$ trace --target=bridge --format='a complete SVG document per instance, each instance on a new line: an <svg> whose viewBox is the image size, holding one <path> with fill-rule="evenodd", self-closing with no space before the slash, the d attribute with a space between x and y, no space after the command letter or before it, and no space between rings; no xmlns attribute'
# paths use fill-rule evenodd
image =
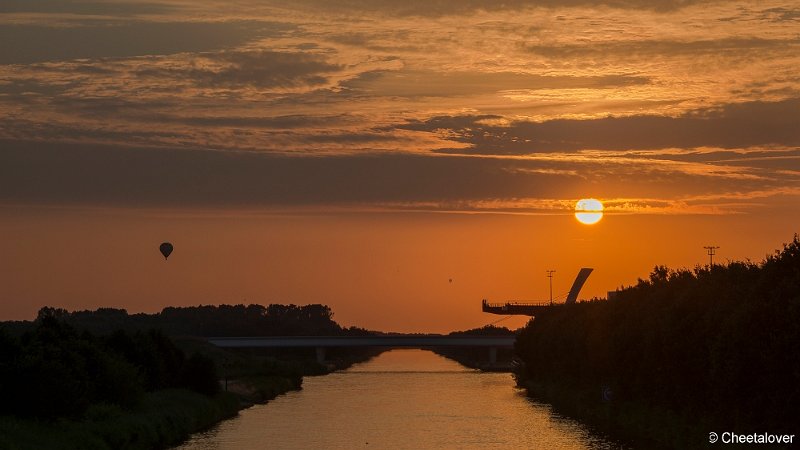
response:
<svg viewBox="0 0 800 450"><path fill-rule="evenodd" d="M377 335L375 336L289 336L267 337L213 337L207 338L208 342L222 348L315 348L317 361L321 363L325 362L325 349L332 347L380 347L403 348L458 347L485 347L489 349L489 364L495 364L497 360L497 348L513 348L516 336L472 336L424 335Z"/></svg>

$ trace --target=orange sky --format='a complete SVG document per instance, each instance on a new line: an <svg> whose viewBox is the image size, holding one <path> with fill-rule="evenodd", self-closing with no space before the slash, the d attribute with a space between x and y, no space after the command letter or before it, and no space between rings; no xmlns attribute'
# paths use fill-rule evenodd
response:
<svg viewBox="0 0 800 450"><path fill-rule="evenodd" d="M167 212L75 211L36 211L4 209L0 223L4 301L0 313L7 319L31 318L42 304L82 310L108 306L155 313L165 305L190 305L216 303L322 302L331 306L339 323L383 330L441 332L479 326L503 318L480 312L480 300L546 300L549 292L544 270L555 268L554 294L565 294L580 266L594 267L581 297L605 296L606 291L636 282L637 277L645 277L656 263L675 267L690 267L707 262L703 245L719 244L717 261L750 258L757 261L791 237L800 215L639 215L612 215L593 226L581 225L570 215L524 216L411 213L246 215L242 214L172 214ZM157 244L170 238L176 250L167 262L158 254ZM501 323L516 327L525 321L514 317Z"/></svg>
<svg viewBox="0 0 800 450"><path fill-rule="evenodd" d="M373 0L271 2L267 0L111 2L6 0L0 7L0 41L0 78L0 319L31 319L42 305L79 309L112 306L137 311L159 311L163 306L246 302L329 303L341 324L396 331L445 331L475 327L501 318L480 313L480 299L546 299L546 269L556 269L555 292L566 292L580 266L595 267L581 297L597 296L646 276L655 264L687 268L706 261L703 245L720 245L719 260L750 258L757 261L797 233L800 192L800 1L573 0L448 2ZM579 225L571 214L576 200L587 197L603 199L608 215L596 226ZM156 251L164 239L175 243L175 254L165 264Z"/></svg>

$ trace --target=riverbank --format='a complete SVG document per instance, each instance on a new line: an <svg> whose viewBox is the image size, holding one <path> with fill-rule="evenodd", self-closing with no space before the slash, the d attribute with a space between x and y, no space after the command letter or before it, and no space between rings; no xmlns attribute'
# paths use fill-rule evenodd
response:
<svg viewBox="0 0 800 450"><path fill-rule="evenodd" d="M240 402L241 408L245 408L255 404L265 403L284 393L294 390L301 389L302 383L302 378L291 378L276 376L248 376L246 377L224 381L225 385L224 388L227 392L237 396Z"/></svg>
<svg viewBox="0 0 800 450"><path fill-rule="evenodd" d="M494 372L511 373L517 367L513 359L513 349L497 349L496 360L494 363L490 362L490 356L489 351L485 348L457 348L435 347L431 349L434 353L452 360L466 367L487 372Z"/></svg>
<svg viewBox="0 0 800 450"><path fill-rule="evenodd" d="M223 419L235 416L242 406L238 397L231 393L220 393L213 397L182 389L169 389L146 394L140 405L128 411L112 405L93 405L81 420L63 419L44 421L7 416L0 417L0 450L36 450L54 448L65 450L107 450L128 449L132 450L162 448L179 443L193 433L206 429Z"/></svg>
<svg viewBox="0 0 800 450"><path fill-rule="evenodd" d="M93 405L81 420L60 419L55 421L44 421L8 416L0 416L0 450L37 450L47 448L56 448L66 450L114 450L124 448L129 450L164 448L179 444L195 433L205 430L224 420L237 416L238 412L255 404L265 403L288 391L300 389L302 380L276 376L252 376L241 379L228 380L228 391L210 397L187 390L179 389L164 390L146 394L141 404L128 411L112 405Z"/></svg>
<svg viewBox="0 0 800 450"><path fill-rule="evenodd" d="M302 360L282 361L245 352L231 352L214 347L210 348L205 344L194 339L178 340L181 346L196 346L205 351L205 354L223 364L229 376L220 380L224 393L237 399L238 407L234 414L220 416L214 421L200 428L187 433L180 439L167 445L176 445L189 439L191 435L212 427L225 420L236 417L239 411L257 404L264 404L287 392L302 389L303 376L323 376L340 370L344 370L355 364L369 360L383 352L383 350L371 349L355 352L344 352L324 365L311 360Z"/></svg>
<svg viewBox="0 0 800 450"><path fill-rule="evenodd" d="M604 400L602 389L584 389L566 386L556 383L526 379L518 381L518 386L526 389L528 396L540 402L550 404L555 412L565 417L577 420L603 435L607 436L625 447L657 449L686 448L697 448L705 445L710 428L701 418L686 418L672 411L633 401L617 402L611 398Z"/></svg>

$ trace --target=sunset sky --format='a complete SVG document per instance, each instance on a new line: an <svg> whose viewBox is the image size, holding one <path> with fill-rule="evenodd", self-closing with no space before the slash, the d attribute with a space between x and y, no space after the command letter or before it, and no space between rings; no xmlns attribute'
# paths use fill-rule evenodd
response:
<svg viewBox="0 0 800 450"><path fill-rule="evenodd" d="M323 303L331 306L339 323L389 331L440 332L477 327L503 318L480 312L480 301L547 300L547 269L555 269L554 294L566 293L581 266L595 268L580 297L591 298L646 277L655 264L690 268L708 261L703 245L719 245L715 261L761 259L800 232L800 1L584 0L505 1L383 0L210 1L206 0L2 0L0 12L0 320L30 319L45 305L75 309L124 308L131 312L155 312L166 306L230 303ZM595 225L581 225L572 214L577 200L592 197L603 201L606 215ZM172 241L176 250L166 262L157 251L161 241ZM526 320L514 317L498 324L517 327Z"/></svg>

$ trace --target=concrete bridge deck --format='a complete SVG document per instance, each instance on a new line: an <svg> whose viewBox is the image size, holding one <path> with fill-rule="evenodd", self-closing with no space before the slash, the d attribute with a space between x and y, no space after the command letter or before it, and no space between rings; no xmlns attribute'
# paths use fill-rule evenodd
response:
<svg viewBox="0 0 800 450"><path fill-rule="evenodd" d="M325 348L334 347L398 347L413 348L436 347L488 347L490 363L496 363L497 348L513 348L516 336L457 336L435 335L379 335L377 336L288 336L266 337L211 337L206 339L212 344L224 348L278 348L297 347L316 348L318 362L323 362L325 357Z"/></svg>
<svg viewBox="0 0 800 450"><path fill-rule="evenodd" d="M516 337L512 336L455 336L433 335L381 335L377 336L289 336L267 337L211 337L206 339L211 343L219 347L233 348L258 347L416 347L430 347L434 346L449 347L484 347L509 348L513 347Z"/></svg>

